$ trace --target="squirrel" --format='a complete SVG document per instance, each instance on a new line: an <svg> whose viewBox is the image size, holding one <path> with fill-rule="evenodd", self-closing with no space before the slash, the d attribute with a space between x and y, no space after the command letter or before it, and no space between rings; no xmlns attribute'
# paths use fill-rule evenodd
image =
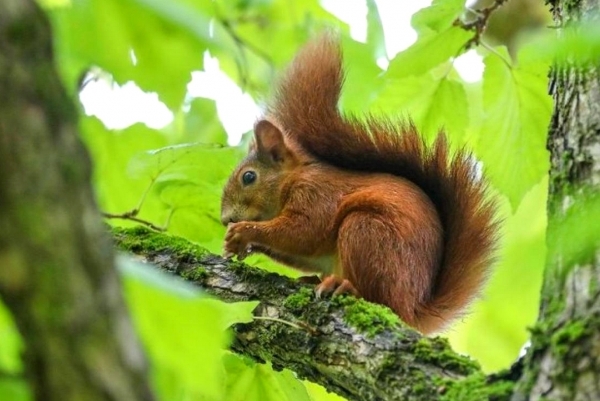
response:
<svg viewBox="0 0 600 401"><path fill-rule="evenodd" d="M390 307L402 320L424 334L438 332L460 315L480 290L490 270L497 241L496 203L488 193L486 179L478 176L471 156L464 148L451 155L445 134L441 131L429 147L411 122L368 116L362 119L342 115L338 108L344 77L341 46L336 35L324 34L311 41L300 50L276 85L272 100L267 103L265 113L256 123L248 154L231 175L223 191L221 221L227 228L224 246L225 257L237 256L240 260L252 252L260 252L282 263L305 272L320 272L322 280L315 288L316 296L347 293Z"/></svg>

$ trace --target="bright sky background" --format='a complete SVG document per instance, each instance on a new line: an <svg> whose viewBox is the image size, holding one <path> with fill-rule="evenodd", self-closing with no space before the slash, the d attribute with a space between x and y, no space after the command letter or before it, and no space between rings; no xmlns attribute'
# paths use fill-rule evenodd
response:
<svg viewBox="0 0 600 401"><path fill-rule="evenodd" d="M152 128L162 128L172 121L173 115L165 105L160 102L156 93L145 93L131 81L121 86L103 80L99 80L88 83L79 95L87 115L96 115L108 128L115 129L125 128L137 122L142 122ZM193 97L205 97L215 100L219 117L229 137L229 144L238 144L242 134L250 130L260 111L250 96L243 93L239 87L219 69L218 60L205 53L204 71L193 72L191 81L188 85L189 94ZM418 10L429 5L432 0L376 0L382 22L386 40L386 46L389 59L412 44L418 38L410 25L410 18ZM355 40L364 41L366 37L366 0L321 0L325 8L350 25L351 35ZM480 80L483 70L483 65L479 56L472 50L456 60L454 64L462 78L469 82Z"/></svg>

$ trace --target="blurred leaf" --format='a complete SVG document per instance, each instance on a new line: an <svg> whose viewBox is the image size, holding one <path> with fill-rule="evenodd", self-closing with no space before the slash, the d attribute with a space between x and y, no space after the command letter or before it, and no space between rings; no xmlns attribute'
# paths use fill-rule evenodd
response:
<svg viewBox="0 0 600 401"><path fill-rule="evenodd" d="M508 199L502 197L500 214L504 219L497 258L498 263L493 266L493 271L481 297L473 305L467 317L453 326L448 333L452 346L457 352L466 353L476 359L486 372L493 372L510 366L518 357L522 348L530 337L529 328L534 324L538 315L542 281L542 274L546 257L546 235L547 217L545 205L548 193L548 181L544 180L529 191L513 214Z"/></svg>
<svg viewBox="0 0 600 401"><path fill-rule="evenodd" d="M593 189L580 189L571 193L570 198L570 205L564 213L560 212L552 216L549 223L548 236L548 261L549 267L560 261L560 265L566 268L562 273L567 274L574 266L590 263L597 254L600 244L600 226L595 222L600 222L600 192Z"/></svg>
<svg viewBox="0 0 600 401"><path fill-rule="evenodd" d="M449 27L453 25L454 21L464 12L465 4L465 0L434 0L430 6L420 10L414 14L411 20L412 26L416 29L419 34L426 33L430 31L440 33L444 31Z"/></svg>
<svg viewBox="0 0 600 401"><path fill-rule="evenodd" d="M220 310L221 324L223 328L229 328L231 325L239 323L251 323L254 317L253 312L259 303L259 301L236 302L232 303L227 303L216 300L212 300Z"/></svg>
<svg viewBox="0 0 600 401"><path fill-rule="evenodd" d="M372 49L372 58L376 60L383 57L387 58L387 54L385 46L385 37L382 23L376 1L374 0L367 0L367 43Z"/></svg>
<svg viewBox="0 0 600 401"><path fill-rule="evenodd" d="M462 143L464 133L469 122L469 114L466 93L462 82L452 79L447 76L437 79L431 73L417 76L411 76L398 80L390 80L384 85L382 91L374 104L373 108L386 115L404 117L410 116L422 134L431 139L435 137L442 128L448 133L452 143Z"/></svg>
<svg viewBox="0 0 600 401"><path fill-rule="evenodd" d="M220 313L221 309L216 301L201 296L198 290L190 284L161 272L137 264L128 259L120 259L120 268L123 274L127 302L131 309L136 328L154 365L175 373L184 388L216 398L220 395L223 376L221 365L222 354L229 341L229 336L225 329Z"/></svg>
<svg viewBox="0 0 600 401"><path fill-rule="evenodd" d="M416 42L407 49L397 54L391 62L385 75L389 79L398 79L413 75L427 74L431 69L460 55L464 46L474 34L454 25L454 21L464 10L464 0L434 0L432 5L417 12L412 19L412 24L419 36Z"/></svg>
<svg viewBox="0 0 600 401"><path fill-rule="evenodd" d="M343 47L346 75L340 106L344 112L359 114L366 112L371 102L375 100L382 81L379 76L382 72L381 68L377 66L373 54L375 51L372 44L363 44L350 39L343 38Z"/></svg>
<svg viewBox="0 0 600 401"><path fill-rule="evenodd" d="M242 2L225 2L220 5L220 21L226 21L230 28L235 34L252 48L259 49L277 66L281 66L292 58L299 46L307 41L313 34L321 31L333 25L340 25L340 21L324 9L318 0L274 0L270 1Z"/></svg>
<svg viewBox="0 0 600 401"><path fill-rule="evenodd" d="M234 354L229 353L224 356L224 363L227 373L227 382L226 393L224 398L228 401L311 401L302 382L295 378L292 372L285 370L281 372L275 372L268 364L257 364L246 360Z"/></svg>
<svg viewBox="0 0 600 401"><path fill-rule="evenodd" d="M562 63L576 63L580 64L597 63L600 58L600 24L589 22L582 22L557 30L545 29L536 37L529 41L525 42L519 56L519 62L529 63L533 61L540 61L546 64L555 63L559 65Z"/></svg>
<svg viewBox="0 0 600 401"><path fill-rule="evenodd" d="M224 147L216 145L198 144L183 144L156 149L139 154L131 160L128 170L133 177L145 177L147 181L155 181L152 197L158 200L173 213L169 227L169 231L200 243L213 252L220 252L225 231L220 222L220 200L222 189L235 165L241 158L245 151L238 147Z"/></svg>
<svg viewBox="0 0 600 401"><path fill-rule="evenodd" d="M289 277L296 278L307 275L306 274L298 270L278 263L271 259L265 255L256 253L251 255L245 259L244 258L244 263L262 268L270 272L272 272Z"/></svg>
<svg viewBox="0 0 600 401"><path fill-rule="evenodd" d="M196 98L191 101L189 110L184 115L186 138L193 141L209 144L216 144L225 146L227 143L227 135L218 117L215 101L210 99L200 98Z"/></svg>
<svg viewBox="0 0 600 401"><path fill-rule="evenodd" d="M346 400L346 399L334 393L327 391L324 387L314 383L307 381L303 381L306 389L312 401L342 401Z"/></svg>
<svg viewBox="0 0 600 401"><path fill-rule="evenodd" d="M275 69L279 69L291 59L301 45L305 43L315 34L334 27L345 32L349 31L341 22L322 7L319 0L276 0L260 1L216 2L217 23L214 28L214 35L220 43L227 43L220 49L211 50L211 53L219 58L221 69L237 82L246 91L254 95L266 96L270 89L275 75Z"/></svg>
<svg viewBox="0 0 600 401"><path fill-rule="evenodd" d="M0 371L11 374L21 374L23 367L21 357L23 351L24 345L14 321L10 312L0 298ZM1 399L9 399L7 398L0 398Z"/></svg>
<svg viewBox="0 0 600 401"><path fill-rule="evenodd" d="M34 398L32 393L25 379L24 378L19 380L15 379L0 378L0 400L13 401L32 401Z"/></svg>
<svg viewBox="0 0 600 401"><path fill-rule="evenodd" d="M435 67L459 55L462 48L472 34L459 27L452 26L442 32L436 33L428 34L419 38L416 43L398 54L390 63L386 76L388 78L398 79L413 75L419 75L424 74Z"/></svg>
<svg viewBox="0 0 600 401"><path fill-rule="evenodd" d="M382 90L373 105L373 109L384 115L394 116L395 115L409 116L414 120L421 120L420 115L424 113L423 103L429 103L439 82L434 78L432 74L424 74L416 76L410 76L403 79L387 79L385 85L381 85Z"/></svg>
<svg viewBox="0 0 600 401"><path fill-rule="evenodd" d="M421 123L423 133L428 136L432 137L438 133L440 129L444 129L456 143L463 134L468 124L468 109L466 93L462 83L458 81L445 78L439 81L439 84L435 91Z"/></svg>
<svg viewBox="0 0 600 401"><path fill-rule="evenodd" d="M543 64L508 66L497 54L490 54L484 58L485 68L483 86L483 104L486 117L483 123L477 146L477 155L482 159L489 177L495 187L508 197L513 208L516 208L526 192L542 180L549 170L549 160L546 144L547 131L552 109L551 97L547 95L547 66ZM504 52L504 58L508 59L508 55Z"/></svg>
<svg viewBox="0 0 600 401"><path fill-rule="evenodd" d="M59 8L62 7L70 6L72 1L70 0L37 0L37 3L45 9Z"/></svg>
<svg viewBox="0 0 600 401"><path fill-rule="evenodd" d="M82 138L92 156L94 173L94 187L100 207L104 211L114 213L121 213L129 211L137 207L143 195L151 184L151 179L147 176L134 177L127 174L127 168L132 158L141 152L162 147L168 143L168 138L158 131L149 128L141 124L134 125L126 129L113 131L106 129L98 119L92 117L80 118L80 125ZM165 207L157 199L147 198L141 210L141 216L161 226L167 217Z"/></svg>
<svg viewBox="0 0 600 401"><path fill-rule="evenodd" d="M60 63L67 85L70 89L81 73L93 65L111 73L117 82L122 84L133 79L143 90L157 92L160 99L174 110L180 106L186 92L186 85L191 78L191 71L202 68L202 54L211 40L209 33L209 16L205 14L211 3L207 0L192 2L180 0L167 2L156 0L81 0L73 3L71 7L53 9L51 13Z"/></svg>
<svg viewBox="0 0 600 401"><path fill-rule="evenodd" d="M236 147L226 147L218 145L198 143L187 143L149 150L139 154L131 160L128 170L129 174L134 177L143 176L150 178L157 178L157 182L182 181L196 182L206 185L210 182L214 183L226 180L241 156L245 151Z"/></svg>

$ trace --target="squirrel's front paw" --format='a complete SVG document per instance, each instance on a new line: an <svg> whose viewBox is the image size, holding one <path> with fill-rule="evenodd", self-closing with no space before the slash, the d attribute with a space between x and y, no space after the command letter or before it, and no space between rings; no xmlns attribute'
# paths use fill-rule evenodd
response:
<svg viewBox="0 0 600 401"><path fill-rule="evenodd" d="M229 223L225 237L224 250L224 258L230 258L237 255L238 260L242 260L251 253L251 246L249 242L247 234L248 232L248 227L247 223Z"/></svg>

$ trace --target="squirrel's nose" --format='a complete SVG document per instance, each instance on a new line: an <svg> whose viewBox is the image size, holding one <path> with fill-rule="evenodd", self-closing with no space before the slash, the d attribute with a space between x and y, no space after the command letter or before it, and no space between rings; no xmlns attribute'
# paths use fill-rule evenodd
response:
<svg viewBox="0 0 600 401"><path fill-rule="evenodd" d="M226 212L224 211L221 215L221 223L225 226L226 226L230 223L234 223L238 221L237 220L233 214L234 213L232 213L228 211Z"/></svg>

